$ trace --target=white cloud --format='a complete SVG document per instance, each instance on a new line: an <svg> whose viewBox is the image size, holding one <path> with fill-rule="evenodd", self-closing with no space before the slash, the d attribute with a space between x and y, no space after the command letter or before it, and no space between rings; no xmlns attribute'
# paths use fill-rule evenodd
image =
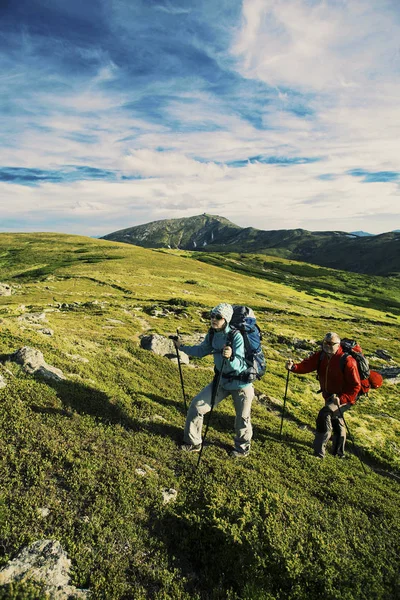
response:
<svg viewBox="0 0 400 600"><path fill-rule="evenodd" d="M362 85L373 76L379 80L386 71L392 72L398 53L399 22L393 16L393 3L386 0L378 3L373 0L346 0L339 2L324 0L243 0L243 23L231 52L241 60L240 69L246 76L261 79L271 85L320 90L354 87Z"/></svg>

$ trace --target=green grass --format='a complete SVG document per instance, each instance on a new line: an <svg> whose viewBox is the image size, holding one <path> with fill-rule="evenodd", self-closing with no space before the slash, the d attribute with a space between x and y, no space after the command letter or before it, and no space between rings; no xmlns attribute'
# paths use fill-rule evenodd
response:
<svg viewBox="0 0 400 600"><path fill-rule="evenodd" d="M311 457L312 431L321 402L315 376L290 377L283 440L278 440L286 373L283 362L290 356L298 360L308 354L290 343L296 338L309 341L310 349L329 329L358 339L367 355L382 347L393 355L393 364L400 364L399 319L396 310L396 281L335 272L325 269L263 256L205 255L213 264L192 260L191 254L151 250L82 237L47 234L0 234L0 280L16 289L11 297L0 297L0 353L4 357L25 344L41 349L48 363L62 369L68 380L50 384L23 373L17 365L6 360L0 371L9 384L0 393L0 567L23 547L41 538L58 538L73 562L73 585L90 588L95 599L151 599L312 600L395 599L400 593L398 572L399 528L400 415L397 386L386 384L358 403L346 418L368 472L364 475L357 455L339 462L329 455L323 463ZM178 369L171 361L140 349L140 336L145 333L174 334L178 326L184 335L207 331L207 311L221 301L253 306L263 332L268 371L256 389L269 397L253 402L254 443L248 461L234 462L227 454L232 443L234 411L230 400L223 402L213 415L200 470L195 472L196 457L182 455L178 448L184 422L183 405ZM192 396L212 377L210 356L183 370L187 396ZM26 312L45 312L54 337L19 319ZM4 590L2 598L40 598L40 586L18 586ZM162 489L175 488L179 493L176 502L163 506ZM169 309L165 317L152 317L152 308ZM43 518L37 509L48 507L50 516ZM379 367L386 362L372 357L372 366ZM239 273L233 261L241 262Z"/></svg>

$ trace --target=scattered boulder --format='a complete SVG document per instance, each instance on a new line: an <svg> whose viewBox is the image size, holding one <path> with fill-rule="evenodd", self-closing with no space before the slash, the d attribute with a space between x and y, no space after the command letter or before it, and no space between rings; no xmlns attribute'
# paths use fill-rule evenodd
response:
<svg viewBox="0 0 400 600"><path fill-rule="evenodd" d="M84 363L89 363L89 359L88 359L77 354L74 354L66 353L66 356L72 359L72 360Z"/></svg>
<svg viewBox="0 0 400 600"><path fill-rule="evenodd" d="M45 311L40 313L27 313L18 317L18 320L23 322L27 322L33 324L39 324L47 320Z"/></svg>
<svg viewBox="0 0 400 600"><path fill-rule="evenodd" d="M70 574L71 562L58 540L40 540L25 548L11 561L0 572L0 586L17 582L22 582L31 580L45 583L45 590L51 600L85 599L88 598L89 591L79 589L69 584L70 580Z"/></svg>
<svg viewBox="0 0 400 600"><path fill-rule="evenodd" d="M178 493L175 489L171 488L164 488L162 491L163 503L164 505L176 500Z"/></svg>
<svg viewBox="0 0 400 600"><path fill-rule="evenodd" d="M12 288L8 284L2 283L0 283L0 296L10 296L13 292Z"/></svg>
<svg viewBox="0 0 400 600"><path fill-rule="evenodd" d="M378 371L386 381L387 383L392 384L399 384L400 382L400 367L394 366L392 367L384 367L380 369Z"/></svg>
<svg viewBox="0 0 400 600"><path fill-rule="evenodd" d="M150 351L158 355L164 356L167 354L175 354L175 347L172 340L158 334L153 334L149 335L145 335L141 337L141 342L140 344L142 348Z"/></svg>
<svg viewBox="0 0 400 600"><path fill-rule="evenodd" d="M182 352L179 352L179 355L181 364L184 364L189 365L189 356L186 354ZM173 354L166 354L165 357L170 359L173 362L177 364L178 364L178 360L176 354L177 353Z"/></svg>
<svg viewBox="0 0 400 600"><path fill-rule="evenodd" d="M282 406L283 402L282 400L262 393L257 395L258 400L267 410L271 412L275 412L277 408L278 407Z"/></svg>
<svg viewBox="0 0 400 600"><path fill-rule="evenodd" d="M149 335L145 335L141 337L141 341L140 343L142 348L150 351L158 355L166 357L173 361L177 362L176 350L172 340L158 334L153 334ZM189 356L182 352L179 352L181 362L185 364L189 364Z"/></svg>
<svg viewBox="0 0 400 600"><path fill-rule="evenodd" d="M48 328L45 328L38 331L41 331L39 332L45 335L52 336L54 335L54 331L52 329Z"/></svg>
<svg viewBox="0 0 400 600"><path fill-rule="evenodd" d="M5 380L2 376L1 374L0 377L0 389L2 389L6 387L7 386L7 382Z"/></svg>
<svg viewBox="0 0 400 600"><path fill-rule="evenodd" d="M52 379L58 381L66 379L61 370L46 363L43 354L37 349L26 346L21 348L12 354L11 354L10 359L22 366L25 372L41 376L46 379Z"/></svg>
<svg viewBox="0 0 400 600"><path fill-rule="evenodd" d="M297 349L306 350L310 351L315 350L317 343L315 340L309 340L294 338L289 338L285 336L281 335L277 337L277 343L280 344Z"/></svg>
<svg viewBox="0 0 400 600"><path fill-rule="evenodd" d="M392 357L388 352L383 349L377 349L374 354L378 357L388 361L392 359Z"/></svg>

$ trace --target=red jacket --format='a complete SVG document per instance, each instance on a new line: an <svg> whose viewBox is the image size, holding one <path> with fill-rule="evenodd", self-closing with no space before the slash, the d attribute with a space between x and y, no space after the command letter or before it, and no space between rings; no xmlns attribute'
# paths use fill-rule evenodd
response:
<svg viewBox="0 0 400 600"><path fill-rule="evenodd" d="M336 353L329 358L325 352L319 351L304 360L300 363L294 365L293 371L300 374L303 374L318 370L321 389L325 399L334 394L338 395L340 400L340 404L354 404L361 388L360 377L358 371L356 360L352 357L348 355L343 372L341 369L340 360L344 352L340 346ZM319 359L322 352L322 360Z"/></svg>

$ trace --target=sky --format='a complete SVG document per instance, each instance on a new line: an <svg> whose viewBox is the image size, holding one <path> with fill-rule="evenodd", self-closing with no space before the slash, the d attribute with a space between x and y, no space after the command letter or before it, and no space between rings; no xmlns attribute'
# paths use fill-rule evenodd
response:
<svg viewBox="0 0 400 600"><path fill-rule="evenodd" d="M365 231L376 234L400 228L400 0L0 0L0 231L20 232L49 231L97 236L155 220L188 217L204 213L223 216L241 226L270 230L301 228L311 230Z"/></svg>

